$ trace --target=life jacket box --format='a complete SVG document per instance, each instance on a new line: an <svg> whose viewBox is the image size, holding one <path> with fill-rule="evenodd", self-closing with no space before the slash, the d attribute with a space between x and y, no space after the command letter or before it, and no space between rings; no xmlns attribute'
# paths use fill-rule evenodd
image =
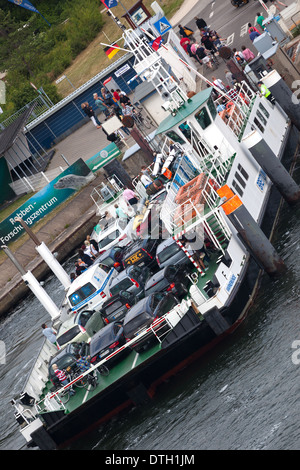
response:
<svg viewBox="0 0 300 470"><path fill-rule="evenodd" d="M195 197L203 188L206 182L207 178L205 174L201 173L200 175L194 178L190 181L180 188L176 196L175 201L177 204L181 204L188 200L189 199Z"/></svg>

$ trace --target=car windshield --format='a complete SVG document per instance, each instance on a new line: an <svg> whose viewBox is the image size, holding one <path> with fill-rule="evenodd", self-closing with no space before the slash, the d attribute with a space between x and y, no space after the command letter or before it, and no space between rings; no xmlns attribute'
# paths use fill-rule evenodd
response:
<svg viewBox="0 0 300 470"><path fill-rule="evenodd" d="M75 318L75 322L79 325L83 327L85 327L86 324L91 317L93 315L94 311L82 311L77 314Z"/></svg>
<svg viewBox="0 0 300 470"><path fill-rule="evenodd" d="M158 257L159 262L162 263L164 262L173 256L180 251L181 248L176 244L178 243L172 243L172 244L166 247L157 255Z"/></svg>
<svg viewBox="0 0 300 470"><path fill-rule="evenodd" d="M90 344L90 355L93 356L105 348L109 347L115 340L115 335L114 331L113 324L106 326L102 329L100 334L93 338Z"/></svg>
<svg viewBox="0 0 300 470"><path fill-rule="evenodd" d="M98 242L99 249L102 248L103 248L109 244L120 236L120 231L118 230L112 231L109 235Z"/></svg>
<svg viewBox="0 0 300 470"><path fill-rule="evenodd" d="M105 311L106 315L109 315L116 311L117 309L121 308L123 304L122 303L120 300L118 300L109 305L105 308Z"/></svg>
<svg viewBox="0 0 300 470"><path fill-rule="evenodd" d="M162 291L169 285L168 281L164 278L159 281L155 283L149 281L145 287L145 293L147 296L153 293L153 292Z"/></svg>
<svg viewBox="0 0 300 470"><path fill-rule="evenodd" d="M145 312L142 312L138 315L132 318L128 323L124 324L124 333L127 338L132 339L138 330L151 324L154 318L150 313L143 311Z"/></svg>
<svg viewBox="0 0 300 470"><path fill-rule="evenodd" d="M119 282L118 282L114 285L110 287L110 293L113 295L117 294L121 290L125 290L125 291L133 285L132 281L127 277L126 277Z"/></svg>
<svg viewBox="0 0 300 470"><path fill-rule="evenodd" d="M96 287L90 283L88 283L78 289L69 296L70 305L75 306L79 303L84 300L96 291Z"/></svg>
<svg viewBox="0 0 300 470"><path fill-rule="evenodd" d="M76 325L70 329L64 333L64 334L57 338L57 343L61 346L69 342L77 336L81 331L79 325Z"/></svg>

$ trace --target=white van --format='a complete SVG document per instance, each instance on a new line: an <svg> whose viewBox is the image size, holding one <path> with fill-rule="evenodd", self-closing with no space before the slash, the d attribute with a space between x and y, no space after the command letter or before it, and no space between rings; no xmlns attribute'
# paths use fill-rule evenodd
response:
<svg viewBox="0 0 300 470"><path fill-rule="evenodd" d="M117 270L113 268L108 272L105 271L96 264L90 267L73 281L67 293L67 299L70 309L74 313L84 309L94 309L102 304L106 300L109 293L108 285L111 279L112 279L118 274Z"/></svg>

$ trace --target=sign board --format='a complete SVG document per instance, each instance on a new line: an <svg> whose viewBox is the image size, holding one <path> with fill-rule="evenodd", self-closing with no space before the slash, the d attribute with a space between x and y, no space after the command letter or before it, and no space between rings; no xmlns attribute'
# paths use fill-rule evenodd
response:
<svg viewBox="0 0 300 470"><path fill-rule="evenodd" d="M86 165L90 168L90 170L94 172L98 170L104 166L106 164L121 154L121 152L117 146L113 143L111 143L95 155L86 161Z"/></svg>
<svg viewBox="0 0 300 470"><path fill-rule="evenodd" d="M24 233L24 229L20 223L15 218L22 218L27 225L31 227L38 221L51 212L72 195L81 189L95 178L89 167L85 163L81 158L69 167L42 189L29 199L8 217L0 223L0 240L1 244L6 245L15 240Z"/></svg>
<svg viewBox="0 0 300 470"><path fill-rule="evenodd" d="M162 18L153 24L153 25L156 29L158 31L159 35L162 35L169 31L172 27L171 25L165 17L162 17Z"/></svg>
<svg viewBox="0 0 300 470"><path fill-rule="evenodd" d="M125 65L115 72L114 74L116 77L120 77L122 75L127 71L130 70L130 66L127 64L125 64Z"/></svg>

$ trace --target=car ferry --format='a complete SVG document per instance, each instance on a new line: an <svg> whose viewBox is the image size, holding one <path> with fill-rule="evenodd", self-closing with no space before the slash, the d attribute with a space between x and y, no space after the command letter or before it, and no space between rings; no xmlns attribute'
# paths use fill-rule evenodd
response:
<svg viewBox="0 0 300 470"><path fill-rule="evenodd" d="M213 87L208 87L189 98L166 70L158 53L134 31L124 31L126 43L136 57L135 71L151 80L162 97L167 89L169 99L164 108L168 110L168 115L160 124L156 132L161 142L162 165L161 172L165 178L166 197L158 211L169 235L189 258L193 268L189 274L189 289L187 295L166 311L162 309L150 325L139 326L134 337L108 353L85 372L71 378L67 385L54 389L49 379L49 366L57 350L48 342L44 343L20 397L13 399L15 415L28 446L37 446L41 449L54 449L68 446L71 442L126 408L145 403L152 398L159 384L199 357L235 330L245 317L259 283L259 278L264 269L271 276L279 275L284 269L284 264L269 242L282 196L293 204L299 196L299 189L283 166L283 158L291 155L299 136L292 127L289 119L278 104L272 104L244 82L233 94L218 93L218 99L212 98ZM209 250L209 261L204 269L196 255L204 246ZM87 381L91 374L97 377L97 383ZM186 239L191 241L191 249L186 248ZM139 344L147 344L147 348L138 348ZM266 162L259 163L261 154ZM76 391L75 395L68 393L72 389ZM170 89L170 79L174 86Z"/></svg>

